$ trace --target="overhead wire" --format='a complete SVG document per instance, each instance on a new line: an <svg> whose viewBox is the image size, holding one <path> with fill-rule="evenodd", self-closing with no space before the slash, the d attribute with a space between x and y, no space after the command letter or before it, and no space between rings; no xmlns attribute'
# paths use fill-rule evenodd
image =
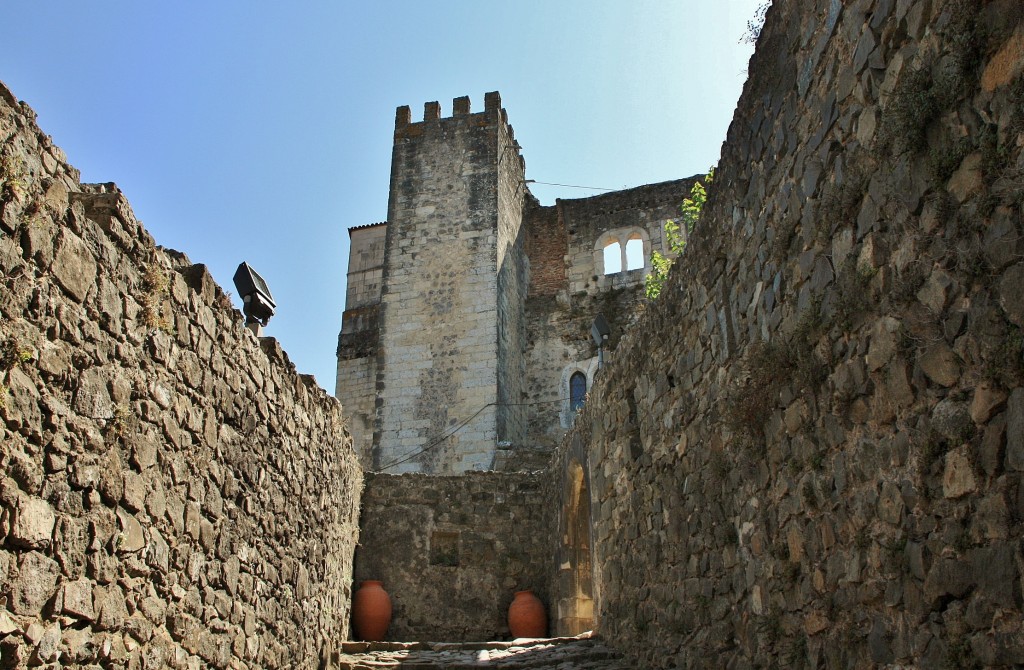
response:
<svg viewBox="0 0 1024 670"><path fill-rule="evenodd" d="M614 189L605 189L601 186L583 186L572 183L556 183L553 181L539 181L536 179L524 179L522 183L542 183L547 186L563 186L567 189L587 189L591 191L617 191Z"/></svg>
<svg viewBox="0 0 1024 670"><path fill-rule="evenodd" d="M559 398L554 400L538 401L534 401L522 403L496 403L498 402L487 403L445 435L425 446L383 466L373 471L378 474L397 465L405 463L435 448L454 435L468 424L488 407L493 407L527 406L540 404L559 403L564 402L568 398Z"/></svg>

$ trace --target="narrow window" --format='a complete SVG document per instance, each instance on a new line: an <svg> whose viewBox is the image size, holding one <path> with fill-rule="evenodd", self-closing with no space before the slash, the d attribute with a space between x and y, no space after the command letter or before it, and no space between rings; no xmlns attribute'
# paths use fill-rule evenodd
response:
<svg viewBox="0 0 1024 670"><path fill-rule="evenodd" d="M587 383L586 376L581 372L576 372L571 375L569 382L570 402L570 412L576 412L583 406L587 390Z"/></svg>
<svg viewBox="0 0 1024 670"><path fill-rule="evenodd" d="M604 274L608 275L622 272L621 246L618 242L612 242L604 247L603 253L604 255Z"/></svg>
<svg viewBox="0 0 1024 670"><path fill-rule="evenodd" d="M634 237L626 243L627 270L643 269L645 265L643 241L640 237Z"/></svg>

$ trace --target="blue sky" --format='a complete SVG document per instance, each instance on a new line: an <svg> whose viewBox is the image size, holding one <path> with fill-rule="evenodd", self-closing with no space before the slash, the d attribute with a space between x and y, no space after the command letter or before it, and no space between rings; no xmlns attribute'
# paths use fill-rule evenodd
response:
<svg viewBox="0 0 1024 670"><path fill-rule="evenodd" d="M7 4L0 27L0 79L39 114L39 122L89 182L116 181L159 244L185 252L193 262L206 263L219 283L231 292L234 269L244 259L265 277L279 306L265 333L280 340L301 373L312 373L329 392L334 392L335 348L343 310L349 227L385 219L395 107L409 104L417 121L426 101L440 100L443 115L450 115L452 98L469 94L475 111L482 110L484 92L499 90L527 162L527 179L616 189L689 176L715 163L745 77L751 47L739 43L758 0L715 2L624 0L471 0L267 2L263 0L161 3L132 0L50 0ZM544 203L590 195L597 191L534 185L531 190Z"/></svg>

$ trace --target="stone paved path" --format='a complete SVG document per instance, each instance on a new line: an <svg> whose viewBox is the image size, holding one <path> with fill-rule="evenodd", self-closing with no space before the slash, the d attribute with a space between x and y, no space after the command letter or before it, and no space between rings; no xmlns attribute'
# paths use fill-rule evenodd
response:
<svg viewBox="0 0 1024 670"><path fill-rule="evenodd" d="M503 668L577 670L629 670L633 668L619 654L603 644L598 638L585 634L577 637L542 639L519 639L509 642L479 642L457 643L423 642L404 643L392 642L346 642L342 644L342 653L336 664L331 666L340 670L366 670L386 668L399 668L409 670L429 670L473 668Z"/></svg>

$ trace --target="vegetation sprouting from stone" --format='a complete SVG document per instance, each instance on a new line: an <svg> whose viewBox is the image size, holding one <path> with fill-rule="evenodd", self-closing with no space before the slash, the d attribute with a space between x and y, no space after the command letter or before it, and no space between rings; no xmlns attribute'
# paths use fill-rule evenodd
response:
<svg viewBox="0 0 1024 670"><path fill-rule="evenodd" d="M0 371L5 373L17 366L31 361L33 356L31 349L25 346L15 337L12 336L5 339L0 346Z"/></svg>
<svg viewBox="0 0 1024 670"><path fill-rule="evenodd" d="M4 407L10 390L5 381L8 372L17 367L33 360L33 351L25 346L15 336L8 336L0 345L0 408Z"/></svg>
<svg viewBox="0 0 1024 670"><path fill-rule="evenodd" d="M684 200L681 206L682 215L679 223L673 220L666 221L664 229L670 255L669 257L654 249L651 256L651 271L646 280L645 287L646 296L653 301L659 297L663 289L673 262L673 257L678 257L685 249L689 235L694 230L707 199L706 188L713 183L715 167L711 167L706 175L694 183L689 197Z"/></svg>
<svg viewBox="0 0 1024 670"><path fill-rule="evenodd" d="M747 22L745 31L738 41L742 44L756 44L764 25L765 20L768 8L772 5L770 0L769 1L760 3L755 10L754 14Z"/></svg>
<svg viewBox="0 0 1024 670"><path fill-rule="evenodd" d="M12 155L5 155L0 160L0 196L5 200L20 200L25 193L27 187L26 170L26 165L23 157Z"/></svg>
<svg viewBox="0 0 1024 670"><path fill-rule="evenodd" d="M169 292L170 282L166 271L156 264L151 262L146 268L143 278L143 290L142 303L144 311L143 318L145 325L151 329L170 330L171 326L170 320L163 313L163 302Z"/></svg>

